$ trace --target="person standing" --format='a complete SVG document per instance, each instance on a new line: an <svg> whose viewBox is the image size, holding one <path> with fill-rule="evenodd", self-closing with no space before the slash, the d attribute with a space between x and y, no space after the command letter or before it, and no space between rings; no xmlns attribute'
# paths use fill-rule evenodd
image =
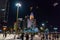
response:
<svg viewBox="0 0 60 40"><path fill-rule="evenodd" d="M7 35L6 31L4 31L3 37L6 37Z"/></svg>
<svg viewBox="0 0 60 40"><path fill-rule="evenodd" d="M31 40L33 40L33 36L35 35L31 34Z"/></svg>
<svg viewBox="0 0 60 40"><path fill-rule="evenodd" d="M29 36L27 32L26 36L26 40L29 40Z"/></svg>
<svg viewBox="0 0 60 40"><path fill-rule="evenodd" d="M24 40L24 33L22 33L21 38L21 40Z"/></svg>

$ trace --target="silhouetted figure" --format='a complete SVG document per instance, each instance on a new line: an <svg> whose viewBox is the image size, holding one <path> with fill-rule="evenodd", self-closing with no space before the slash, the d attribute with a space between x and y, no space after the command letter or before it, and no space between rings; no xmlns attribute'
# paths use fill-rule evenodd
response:
<svg viewBox="0 0 60 40"><path fill-rule="evenodd" d="M6 37L7 34L8 33L4 32L3 37Z"/></svg>
<svg viewBox="0 0 60 40"><path fill-rule="evenodd" d="M5 38L7 34L5 31Z"/></svg>
<svg viewBox="0 0 60 40"><path fill-rule="evenodd" d="M22 33L21 38L23 40L24 40L24 33Z"/></svg>
<svg viewBox="0 0 60 40"><path fill-rule="evenodd" d="M33 36L35 35L31 34L31 40L33 40Z"/></svg>
<svg viewBox="0 0 60 40"><path fill-rule="evenodd" d="M26 34L26 40L29 40L29 36L30 35Z"/></svg>
<svg viewBox="0 0 60 40"><path fill-rule="evenodd" d="M43 36L42 35L41 40L44 40L44 33Z"/></svg>

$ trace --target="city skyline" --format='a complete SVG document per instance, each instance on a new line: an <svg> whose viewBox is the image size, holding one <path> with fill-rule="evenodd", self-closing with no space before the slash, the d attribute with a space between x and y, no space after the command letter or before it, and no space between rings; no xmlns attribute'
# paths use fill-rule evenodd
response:
<svg viewBox="0 0 60 40"><path fill-rule="evenodd" d="M0 0L0 39L3 40L1 39L6 40L60 40L60 0Z"/></svg>
<svg viewBox="0 0 60 40"><path fill-rule="evenodd" d="M59 14L60 13L59 10L60 10L59 8L60 8L59 6L59 2L57 1L56 2L54 0L52 1L52 0L48 1L47 0L45 1L45 0L43 0L41 1L41 0L35 0L35 1L29 0L30 1L26 0L24 1L24 0L18 0L16 1L16 0L10 0L8 1L9 2L9 13L8 13L9 15L8 15L8 24L10 26L10 25L13 25L13 23L16 21L16 7L15 7L15 4L16 2L21 2L22 5L22 7L19 9L20 11L19 11L19 17L21 17L24 18L26 15L30 15L31 12L33 12L36 19L37 19L37 22L39 26L41 22L45 22L48 21L48 23L49 25L58 26L60 28L59 26L60 26L59 22L60 23L59 19L60 20L59 18L60 18L60 14ZM0 2L2 1L3 2L4 0L1 0ZM32 8L32 10L29 9ZM4 5L2 4L4 6ZM58 9L59 9L59 10ZM12 21L11 20L12 20ZM11 22L10 21L11 21Z"/></svg>

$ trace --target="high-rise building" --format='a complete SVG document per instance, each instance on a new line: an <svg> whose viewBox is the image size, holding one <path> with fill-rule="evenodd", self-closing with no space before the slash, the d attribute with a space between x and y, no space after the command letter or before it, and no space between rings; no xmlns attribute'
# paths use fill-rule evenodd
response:
<svg viewBox="0 0 60 40"><path fill-rule="evenodd" d="M2 29L2 26L6 24L4 23L7 23L7 7L8 3L7 5L8 1L9 0L0 0L0 29Z"/></svg>

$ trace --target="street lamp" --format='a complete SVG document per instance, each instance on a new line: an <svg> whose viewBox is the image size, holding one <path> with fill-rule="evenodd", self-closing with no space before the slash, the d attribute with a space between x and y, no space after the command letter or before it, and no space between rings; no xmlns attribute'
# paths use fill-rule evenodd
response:
<svg viewBox="0 0 60 40"><path fill-rule="evenodd" d="M16 3L17 8L18 7L21 7L21 4L20 3Z"/></svg>
<svg viewBox="0 0 60 40"><path fill-rule="evenodd" d="M19 3L14 4L16 5L17 9L16 21L16 26L18 29L18 19L19 7L21 7L21 4Z"/></svg>
<svg viewBox="0 0 60 40"><path fill-rule="evenodd" d="M55 32L59 29L56 27L53 28Z"/></svg>
<svg viewBox="0 0 60 40"><path fill-rule="evenodd" d="M57 35L58 35L57 32L58 28L56 27L53 28L56 34ZM55 39L57 40L57 38ZM57 37L57 36L56 35L56 37Z"/></svg>
<svg viewBox="0 0 60 40"><path fill-rule="evenodd" d="M44 22L43 24L42 22L42 26L45 26Z"/></svg>

